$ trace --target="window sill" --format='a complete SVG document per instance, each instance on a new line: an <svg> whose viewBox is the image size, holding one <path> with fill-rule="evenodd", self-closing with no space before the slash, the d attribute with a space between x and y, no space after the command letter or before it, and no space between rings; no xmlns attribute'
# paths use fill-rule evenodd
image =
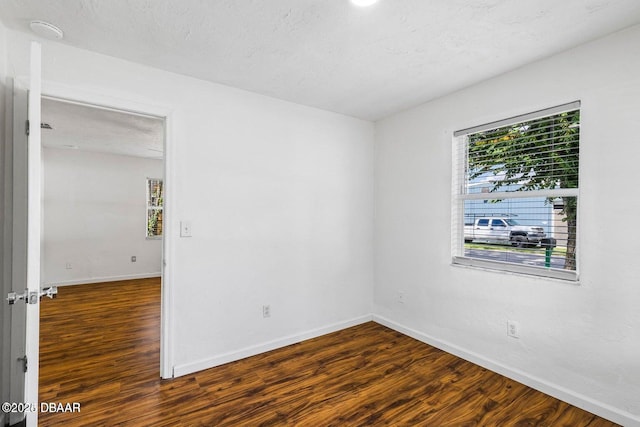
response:
<svg viewBox="0 0 640 427"><path fill-rule="evenodd" d="M496 261L491 261L458 256L454 256L452 260L452 266L467 267L496 272L514 274L521 276L548 279L556 280L565 283L579 285L578 273L575 271L546 268Z"/></svg>

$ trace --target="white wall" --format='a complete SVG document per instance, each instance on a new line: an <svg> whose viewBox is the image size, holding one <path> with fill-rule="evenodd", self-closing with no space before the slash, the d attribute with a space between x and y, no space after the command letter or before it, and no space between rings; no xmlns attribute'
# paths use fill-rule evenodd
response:
<svg viewBox="0 0 640 427"><path fill-rule="evenodd" d="M150 159L77 150L45 148L43 152L43 197L42 281L46 284L71 284L159 276L161 271L162 240L145 238L146 222L146 178L163 178L163 161ZM131 256L136 256L136 262L131 262Z"/></svg>
<svg viewBox="0 0 640 427"><path fill-rule="evenodd" d="M365 319L373 309L379 320L600 413L630 423L640 420L640 330L638 250L621 224L635 224L640 201L629 194L640 149L633 131L640 106L637 45L639 27L531 65L390 118L377 124L375 163L375 207L373 195L373 126L369 123L153 69L52 43L43 43L45 92L52 82L89 93L171 109L170 151L174 182L172 227L182 218L193 221L193 238L170 237L173 249L168 259L172 269L173 294L172 353L177 373L183 373ZM451 136L454 130L574 100L582 99L580 285L450 266L450 186ZM9 60L20 75L27 69L28 38L9 32ZM506 337L506 319L519 320L522 329L519 341ZM271 304L272 318L262 319L262 304ZM396 302L397 291L405 292L405 304ZM377 250L372 253L374 230ZM372 290L374 263L376 279Z"/></svg>
<svg viewBox="0 0 640 427"><path fill-rule="evenodd" d="M640 143L636 131L640 114L640 26L535 63L381 121L377 125L375 182L376 190L374 311L382 322L515 377L565 399L630 425L640 423L640 270L638 244L630 232L638 222L640 199L635 196ZM582 101L579 237L580 285L452 266L450 239L452 133L456 130L576 100ZM513 339L506 336L507 318L521 322L521 339ZM405 292L405 304L397 302L397 292Z"/></svg>
<svg viewBox="0 0 640 427"><path fill-rule="evenodd" d="M175 208L171 216L175 233L168 237L173 252L168 255L173 286L171 351L177 373L184 373L367 319L372 310L373 254L373 127L371 123L165 72L54 43L43 42L44 93L55 84L113 99L171 109L169 160L173 176L168 175L167 203ZM27 68L28 37L11 31L9 35L9 59L19 74ZM177 221L192 220L193 238L178 238ZM262 319L263 304L271 305L271 318Z"/></svg>

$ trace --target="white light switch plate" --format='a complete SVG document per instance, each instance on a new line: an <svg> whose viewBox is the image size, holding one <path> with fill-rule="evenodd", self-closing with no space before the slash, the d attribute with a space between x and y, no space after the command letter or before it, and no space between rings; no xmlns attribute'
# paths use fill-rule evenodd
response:
<svg viewBox="0 0 640 427"><path fill-rule="evenodd" d="M180 236L183 237L191 237L192 235L192 230L191 221L181 221L180 224Z"/></svg>

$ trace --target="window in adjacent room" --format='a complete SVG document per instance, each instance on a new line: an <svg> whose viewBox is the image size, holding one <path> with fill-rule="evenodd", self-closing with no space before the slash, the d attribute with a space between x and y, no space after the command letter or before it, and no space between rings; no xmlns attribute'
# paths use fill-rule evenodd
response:
<svg viewBox="0 0 640 427"><path fill-rule="evenodd" d="M580 101L456 132L454 138L452 233L453 263L577 281L578 201L579 183Z"/></svg>
<svg viewBox="0 0 640 427"><path fill-rule="evenodd" d="M146 202L147 208L147 223L146 238L158 238L162 236L163 228L163 182L161 179L147 178Z"/></svg>

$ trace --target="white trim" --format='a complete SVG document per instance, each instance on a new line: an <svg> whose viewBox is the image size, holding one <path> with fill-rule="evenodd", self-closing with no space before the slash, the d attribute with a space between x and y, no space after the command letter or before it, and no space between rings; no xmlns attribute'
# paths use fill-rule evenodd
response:
<svg viewBox="0 0 640 427"><path fill-rule="evenodd" d="M454 132L454 137L490 130L517 123L540 118L578 109L581 107L581 101L574 101L572 102L516 116L505 119L495 121L480 125L458 130Z"/></svg>
<svg viewBox="0 0 640 427"><path fill-rule="evenodd" d="M30 296L32 292L39 292L40 286L40 265L42 206L41 202L42 180L42 153L40 124L41 120L41 44L32 41L30 47L30 80L28 98L28 112L29 128L28 145L27 214L27 290ZM29 362L29 368L25 374L25 403L34 404L39 404L39 362L40 302L37 296L35 301L26 305L26 331L25 356ZM34 411L26 416L26 427L37 427L38 421L38 412Z"/></svg>
<svg viewBox="0 0 640 427"><path fill-rule="evenodd" d="M139 101L129 98L124 98L105 95L101 92L82 89L69 85L51 81L43 80L42 84L43 90L42 96L48 99L54 99L58 101L83 105L87 105L113 111L124 112L136 115L155 118L165 118L172 113L172 108L165 105L159 105L151 102Z"/></svg>
<svg viewBox="0 0 640 427"><path fill-rule="evenodd" d="M174 325L173 316L174 312L173 299L173 267L171 262L174 258L174 243L175 231L180 228L173 225L172 218L177 206L176 199L173 189L176 175L175 168L175 153L173 115L172 111L165 111L164 118L165 129L164 134L164 165L163 188L164 193L163 208L163 235L162 262L161 311L160 364L160 376L164 379L172 378L175 358L172 345L174 333Z"/></svg>
<svg viewBox="0 0 640 427"><path fill-rule="evenodd" d="M501 200L523 198L538 198L543 197L547 198L566 197L579 197L579 188L558 188L556 189L537 190L525 191L500 191L485 193L472 193L456 194L457 197L463 200Z"/></svg>
<svg viewBox="0 0 640 427"><path fill-rule="evenodd" d="M485 368L563 401L617 423L627 426L640 426L640 417L591 398L546 380L534 376L522 371L485 357L479 354L408 327L379 315L373 315L373 321L401 333Z"/></svg>
<svg viewBox="0 0 640 427"><path fill-rule="evenodd" d="M607 404L583 395L574 391L493 360L459 346L418 331L379 315L372 314L333 324L298 334L267 342L210 358L175 366L174 371L174 377L186 375L203 370L211 368L317 337L371 321L392 329L398 332L444 351L526 385L534 389L575 406L622 425L640 425L640 417Z"/></svg>
<svg viewBox="0 0 640 427"><path fill-rule="evenodd" d="M556 269L509 262L505 262L499 261L460 256L454 256L452 260L453 265L459 265L503 272L509 272L518 274L563 280L577 283L579 277L577 271Z"/></svg>
<svg viewBox="0 0 640 427"><path fill-rule="evenodd" d="M143 279L148 278L161 277L161 272L153 272L149 273L143 273L127 275L97 277L93 277L81 279L55 281L42 284L42 287L57 286L69 286L85 284L90 284L106 282L110 282L128 280Z"/></svg>
<svg viewBox="0 0 640 427"><path fill-rule="evenodd" d="M174 330L173 323L173 309L172 296L173 276L170 262L173 258L173 228L171 216L174 211L173 181L175 177L174 159L173 110L171 106L157 104L152 100L145 99L141 101L129 98L107 96L97 90L80 89L75 86L49 81L42 81L43 96L76 103L80 103L142 115L163 118L165 126L164 157L164 186L165 196L163 234L163 264L161 310L160 355L160 377L165 378L172 378L174 355L171 344Z"/></svg>
<svg viewBox="0 0 640 427"><path fill-rule="evenodd" d="M115 108L108 105L96 104L92 102L80 101L64 98L43 94L41 99L45 99L53 101L60 102L73 105L98 109L111 112L120 113L124 111L128 114L144 118L155 119L161 118L161 116L150 114L143 113L138 111L132 111L124 110L120 108Z"/></svg>
<svg viewBox="0 0 640 427"><path fill-rule="evenodd" d="M577 282L579 278L577 266L575 271L532 266L515 262L505 262L464 256L465 201L509 201L515 199L536 199L543 198L547 199L569 197L579 198L579 188L558 188L522 191L512 191L468 192L466 172L469 159L469 135L485 130L494 129L526 121L539 119L552 116L567 111L579 111L581 104L580 100L564 104L465 129L454 132L452 140L452 162L451 241L452 265L458 265L489 270L500 271L519 274Z"/></svg>
<svg viewBox="0 0 640 427"><path fill-rule="evenodd" d="M297 334L288 336L248 347L213 357L179 365L174 368L174 376L178 377L225 364L290 345L331 333L354 326L368 322L373 320L373 316L370 314L344 321L332 324Z"/></svg>

